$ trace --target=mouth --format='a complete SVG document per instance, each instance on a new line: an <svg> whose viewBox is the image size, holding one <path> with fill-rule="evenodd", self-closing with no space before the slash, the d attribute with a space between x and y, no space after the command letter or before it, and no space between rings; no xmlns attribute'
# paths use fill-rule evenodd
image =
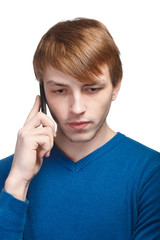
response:
<svg viewBox="0 0 160 240"><path fill-rule="evenodd" d="M82 121L80 122L74 122L68 123L68 126L73 129L77 130L81 130L87 128L90 124L92 122L88 122Z"/></svg>

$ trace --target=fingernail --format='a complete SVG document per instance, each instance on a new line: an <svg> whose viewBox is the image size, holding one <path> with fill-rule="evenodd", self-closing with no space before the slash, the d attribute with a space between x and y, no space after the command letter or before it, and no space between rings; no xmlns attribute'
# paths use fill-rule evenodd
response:
<svg viewBox="0 0 160 240"><path fill-rule="evenodd" d="M50 156L50 152L51 151L47 152L46 157L49 157Z"/></svg>
<svg viewBox="0 0 160 240"><path fill-rule="evenodd" d="M55 138L57 136L55 132L54 135Z"/></svg>

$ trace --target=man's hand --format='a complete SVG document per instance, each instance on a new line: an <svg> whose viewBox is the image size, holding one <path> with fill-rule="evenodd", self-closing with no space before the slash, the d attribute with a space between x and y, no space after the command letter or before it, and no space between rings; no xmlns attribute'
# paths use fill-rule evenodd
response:
<svg viewBox="0 0 160 240"><path fill-rule="evenodd" d="M16 146L15 153L11 169L7 179L6 180L4 189L9 193L21 200L25 200L29 184L32 178L37 174L41 167L43 162L43 157L49 157L51 149L52 149L54 141L54 137L56 137L54 121L46 115L40 111L40 98L41 97L37 96L33 107L22 129L19 130L18 135Z"/></svg>

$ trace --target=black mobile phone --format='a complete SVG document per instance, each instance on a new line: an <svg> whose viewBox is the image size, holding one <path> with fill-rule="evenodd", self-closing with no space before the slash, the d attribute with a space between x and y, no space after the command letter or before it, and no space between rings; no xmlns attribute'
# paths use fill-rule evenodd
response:
<svg viewBox="0 0 160 240"><path fill-rule="evenodd" d="M47 114L47 105L46 107L47 103L46 105L46 99L44 89L44 87L43 83L40 83L39 86L40 86L40 90L41 104L41 111L46 114Z"/></svg>

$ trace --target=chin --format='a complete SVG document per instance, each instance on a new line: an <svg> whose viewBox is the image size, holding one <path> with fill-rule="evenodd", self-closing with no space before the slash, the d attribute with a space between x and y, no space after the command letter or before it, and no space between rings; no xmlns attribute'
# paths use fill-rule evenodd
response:
<svg viewBox="0 0 160 240"><path fill-rule="evenodd" d="M94 138L84 138L82 139L78 138L80 139L74 138L68 138L69 141L73 143L82 143L89 142Z"/></svg>
<svg viewBox="0 0 160 240"><path fill-rule="evenodd" d="M96 131L94 134L93 132L91 133L87 132L89 133L85 133L69 134L63 133L64 137L69 141L73 143L80 143L89 142L93 139L94 139L96 135Z"/></svg>
<svg viewBox="0 0 160 240"><path fill-rule="evenodd" d="M104 132L104 122L106 125L106 121L104 121L97 124L91 128L83 129L74 131L69 129L63 128L59 125L58 127L58 131L61 139L68 140L69 142L76 143L82 143L89 142L98 137L99 137L100 132Z"/></svg>

